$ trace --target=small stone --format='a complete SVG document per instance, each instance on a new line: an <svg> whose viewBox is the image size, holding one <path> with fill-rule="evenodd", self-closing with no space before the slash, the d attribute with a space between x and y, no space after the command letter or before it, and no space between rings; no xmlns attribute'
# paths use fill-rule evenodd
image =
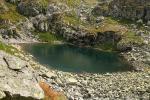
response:
<svg viewBox="0 0 150 100"><path fill-rule="evenodd" d="M52 72L48 71L45 75L50 78L54 79L57 78L57 75Z"/></svg>
<svg viewBox="0 0 150 100"><path fill-rule="evenodd" d="M103 75L107 76L111 76L111 74L109 73L107 73Z"/></svg>
<svg viewBox="0 0 150 100"><path fill-rule="evenodd" d="M67 80L68 84L75 85L76 85L78 81L74 78L68 78Z"/></svg>

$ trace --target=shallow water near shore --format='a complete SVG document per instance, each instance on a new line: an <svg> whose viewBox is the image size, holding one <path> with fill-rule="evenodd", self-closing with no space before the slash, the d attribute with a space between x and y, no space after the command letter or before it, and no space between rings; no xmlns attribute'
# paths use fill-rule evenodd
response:
<svg viewBox="0 0 150 100"><path fill-rule="evenodd" d="M49 66L52 69L60 70L66 72L71 72L80 73L84 72L93 73L105 73L118 72L129 71L129 65L124 61L122 57L120 57L118 53L114 52L106 52L92 49L92 48L77 47L75 46L63 44L59 45L43 44L23 44L22 47L25 51L33 55L36 59L36 60L42 64Z"/></svg>

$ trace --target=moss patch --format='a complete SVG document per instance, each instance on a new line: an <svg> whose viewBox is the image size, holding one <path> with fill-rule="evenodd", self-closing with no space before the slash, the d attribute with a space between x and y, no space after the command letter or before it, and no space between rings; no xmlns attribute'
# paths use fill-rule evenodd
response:
<svg viewBox="0 0 150 100"><path fill-rule="evenodd" d="M42 42L47 42L51 43L55 41L64 41L64 39L62 37L50 32L35 32L36 36L37 34L39 38Z"/></svg>

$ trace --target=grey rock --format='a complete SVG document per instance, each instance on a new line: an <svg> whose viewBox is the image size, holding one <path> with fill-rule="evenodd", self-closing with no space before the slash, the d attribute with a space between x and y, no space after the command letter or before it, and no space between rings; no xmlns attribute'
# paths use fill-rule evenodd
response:
<svg viewBox="0 0 150 100"><path fill-rule="evenodd" d="M17 100L21 98L24 100L25 99L38 100L42 100L44 97L44 93L42 89L40 87L38 83L36 78L34 78L39 76L34 72L34 69L30 66L26 67L26 65L27 63L19 58L2 51L0 51L0 84L0 98L6 97L5 96L4 92L7 94L6 99L17 99ZM4 58L6 59L3 59ZM6 63L8 64L5 64ZM18 71L19 70L21 71Z"/></svg>
<svg viewBox="0 0 150 100"><path fill-rule="evenodd" d="M71 85L76 85L78 81L74 78L71 77L67 79L66 82Z"/></svg>
<svg viewBox="0 0 150 100"><path fill-rule="evenodd" d="M120 17L132 20L140 20L139 22L141 23L142 20L148 20L150 17L149 13L149 9L148 5L149 1L147 0L138 0L140 1L134 0L113 0L109 5L109 9L110 13L109 11L110 15L111 15L115 17Z"/></svg>
<svg viewBox="0 0 150 100"><path fill-rule="evenodd" d="M0 99L2 99L6 97L5 93L1 91L0 92Z"/></svg>
<svg viewBox="0 0 150 100"><path fill-rule="evenodd" d="M150 21L147 21L147 25L150 26Z"/></svg>
<svg viewBox="0 0 150 100"><path fill-rule="evenodd" d="M8 56L4 56L4 58L6 62L7 63L9 68L15 70L21 70L22 68L27 66L27 62L24 61L17 57L15 57L11 55L6 55Z"/></svg>
<svg viewBox="0 0 150 100"><path fill-rule="evenodd" d="M20 13L26 16L35 16L41 13L42 13L42 6L41 8L39 3L38 5L38 0L34 0L36 1L31 2L33 1L27 1L26 3L22 1L18 4L17 9L19 12Z"/></svg>
<svg viewBox="0 0 150 100"><path fill-rule="evenodd" d="M8 2L15 4L20 2L22 0L5 0Z"/></svg>

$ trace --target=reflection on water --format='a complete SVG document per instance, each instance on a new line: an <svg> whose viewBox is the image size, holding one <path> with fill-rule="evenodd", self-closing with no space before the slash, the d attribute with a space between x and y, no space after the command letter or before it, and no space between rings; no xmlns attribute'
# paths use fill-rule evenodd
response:
<svg viewBox="0 0 150 100"><path fill-rule="evenodd" d="M128 66L118 54L113 52L104 52L87 48L81 48L73 46L67 45L59 45L41 44L25 44L27 45L23 45L24 49L28 52L32 54L41 64L45 64L50 66L52 68L59 70L70 72L81 72L100 73L113 72L122 71L126 71L130 69L126 66Z"/></svg>

